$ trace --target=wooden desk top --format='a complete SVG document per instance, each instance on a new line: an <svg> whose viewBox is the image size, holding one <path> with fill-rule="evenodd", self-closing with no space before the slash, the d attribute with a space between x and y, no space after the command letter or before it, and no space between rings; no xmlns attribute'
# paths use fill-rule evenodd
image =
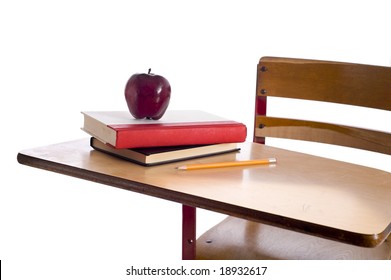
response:
<svg viewBox="0 0 391 280"><path fill-rule="evenodd" d="M391 173L369 168L252 143L242 143L240 152L151 167L144 167L107 155L89 148L89 138L22 151L18 155L18 161L23 164L101 183L178 202L184 204L295 230L352 244L368 247L375 247L386 239L391 230ZM175 170L176 166L186 163L213 162L264 158L276 157L278 161L276 165L244 167L235 167L201 170L185 171Z"/></svg>

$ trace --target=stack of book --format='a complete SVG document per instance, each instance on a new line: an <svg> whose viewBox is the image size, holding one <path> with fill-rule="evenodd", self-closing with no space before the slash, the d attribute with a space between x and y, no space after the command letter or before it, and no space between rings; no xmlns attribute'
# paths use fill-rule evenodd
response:
<svg viewBox="0 0 391 280"><path fill-rule="evenodd" d="M223 118L203 111L167 111L160 120L135 119L126 111L83 111L84 121L83 130L91 136L90 146L96 150L146 166L155 165L164 163L237 151L239 150L237 143L244 142L247 134L246 126L241 123Z"/></svg>

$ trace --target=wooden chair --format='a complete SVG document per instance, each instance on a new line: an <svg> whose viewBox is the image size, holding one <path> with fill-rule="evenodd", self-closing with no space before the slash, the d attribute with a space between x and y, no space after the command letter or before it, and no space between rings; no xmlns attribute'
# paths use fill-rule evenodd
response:
<svg viewBox="0 0 391 280"><path fill-rule="evenodd" d="M338 124L267 116L266 107L268 97L290 98L326 102L372 108L391 112L391 68L358 64L297 59L265 57L260 59L257 70L256 106L254 132L254 142L265 144L265 137L274 137L309 141L351 147L391 155L391 137L390 133ZM267 225L253 222L233 217L229 217L202 235L197 241L197 259L391 259L391 237L375 248L364 248ZM378 120L389 127L389 120ZM309 173L302 176L311 176Z"/></svg>

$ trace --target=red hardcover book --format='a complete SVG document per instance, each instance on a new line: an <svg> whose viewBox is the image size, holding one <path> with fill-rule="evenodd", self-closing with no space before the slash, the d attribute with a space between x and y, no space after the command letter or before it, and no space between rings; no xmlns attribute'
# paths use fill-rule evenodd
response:
<svg viewBox="0 0 391 280"><path fill-rule="evenodd" d="M223 118L203 111L196 111L181 110L177 111L167 111L163 117L159 120L139 119L134 119L128 111L95 111L81 112L84 116L84 125L82 129L92 136L97 138L103 142L117 148L157 147L162 146L196 145L226 143L237 143L245 141L247 133L246 126L241 123Z"/></svg>

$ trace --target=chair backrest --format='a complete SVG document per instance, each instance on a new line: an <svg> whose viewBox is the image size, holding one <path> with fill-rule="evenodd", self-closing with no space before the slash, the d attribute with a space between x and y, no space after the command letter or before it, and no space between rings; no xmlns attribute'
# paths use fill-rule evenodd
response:
<svg viewBox="0 0 391 280"><path fill-rule="evenodd" d="M351 147L391 155L391 132L381 131L332 123L274 117L267 116L267 97L274 97L291 98L351 105L391 111L391 67L312 60L268 57L262 57L259 62L257 72L256 103L254 129L254 142L265 143L265 137L274 137L310 141ZM377 121L390 124L390 119L384 120Z"/></svg>

